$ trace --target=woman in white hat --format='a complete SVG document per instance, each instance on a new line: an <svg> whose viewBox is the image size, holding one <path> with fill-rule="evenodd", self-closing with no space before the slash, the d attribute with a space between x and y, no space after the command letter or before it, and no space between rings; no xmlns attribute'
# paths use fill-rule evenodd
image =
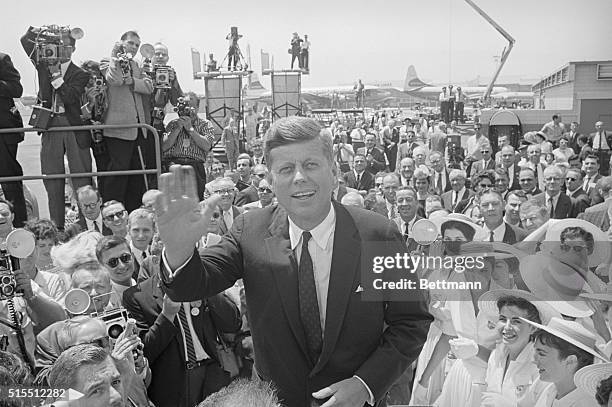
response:
<svg viewBox="0 0 612 407"><path fill-rule="evenodd" d="M612 363L600 363L584 367L575 373L574 380L576 386L587 394L594 396L601 407L612 406Z"/></svg>
<svg viewBox="0 0 612 407"><path fill-rule="evenodd" d="M607 362L607 358L597 349L595 335L576 322L553 317L546 326L522 318L523 321L539 329L534 335L534 341L535 351L534 360L539 372L539 379L534 382L525 396L525 405L532 405L536 407L566 406L571 407L598 407L593 394L589 394L577 387L574 381L574 375L580 369L593 364L596 359Z"/></svg>
<svg viewBox="0 0 612 407"><path fill-rule="evenodd" d="M531 339L536 328L522 321L521 317L537 323L548 323L552 317L560 317L559 313L550 305L527 291L502 289L489 291L481 296L479 300L480 311L489 314L493 320L497 319L496 328L501 339L489 357L485 382L481 400L481 406L491 407L516 406L534 381L538 378L538 370L533 363L534 349Z"/></svg>
<svg viewBox="0 0 612 407"><path fill-rule="evenodd" d="M429 297L430 311L436 320L430 326L427 340L418 358L417 366L411 400L411 404L431 404L438 396L443 388L446 357L450 349L449 340L457 335L449 303L458 303L449 299L449 290L429 290ZM484 235L482 229L467 216L459 214L450 214L442 218L429 219L436 225L442 238L442 256L459 256L463 252L462 247L480 234ZM457 275L452 267L448 268L443 267L424 271L423 275L431 281L448 280L460 278L466 279L464 274ZM470 310L463 319L470 322L470 331L474 331L476 325L475 310L470 306ZM472 304L471 298L466 303ZM431 249L429 255L433 255Z"/></svg>

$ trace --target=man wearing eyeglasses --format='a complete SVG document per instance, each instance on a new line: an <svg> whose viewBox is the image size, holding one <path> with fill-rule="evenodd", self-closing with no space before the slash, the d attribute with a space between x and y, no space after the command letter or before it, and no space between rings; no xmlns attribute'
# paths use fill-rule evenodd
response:
<svg viewBox="0 0 612 407"><path fill-rule="evenodd" d="M533 199L543 202L547 207L551 219L564 219L570 216L572 205L572 201L566 194L561 192L561 186L563 183L563 173L559 167L551 166L544 169L545 187L545 192L533 197Z"/></svg>
<svg viewBox="0 0 612 407"><path fill-rule="evenodd" d="M117 236L122 238L126 238L128 233L127 222L128 224L128 213L123 204L114 200L106 202L102 205L102 216L104 223L112 232L112 236Z"/></svg>
<svg viewBox="0 0 612 407"><path fill-rule="evenodd" d="M247 204L243 206L243 210L248 210L256 208L263 208L273 204L274 202L274 193L270 184L267 179L262 179L259 183L257 189L259 200Z"/></svg>
<svg viewBox="0 0 612 407"><path fill-rule="evenodd" d="M473 162L470 170L470 179L474 175L486 170L494 170L496 165L494 161L491 156L492 152L490 144L483 144L480 148L480 152L482 159L477 161Z"/></svg>
<svg viewBox="0 0 612 407"><path fill-rule="evenodd" d="M565 180L567 196L572 200L572 209L570 215L573 218L577 217L580 213L584 212L586 208L590 206L590 199L582 187L585 172L577 168L570 168L566 173Z"/></svg>
<svg viewBox="0 0 612 407"><path fill-rule="evenodd" d="M98 190L90 185L86 185L77 190L76 195L79 208L79 217L77 222L83 231L87 230L99 232L106 236L113 234L112 230L104 223L101 208L103 202Z"/></svg>
<svg viewBox="0 0 612 407"><path fill-rule="evenodd" d="M242 206L255 202L259 201L258 190L258 186L261 180L265 179L268 174L268 170L264 164L260 164L253 167L249 186L246 188L238 192L235 199L235 204L238 206Z"/></svg>
<svg viewBox="0 0 612 407"><path fill-rule="evenodd" d="M217 235L225 235L231 228L235 218L243 212L239 207L233 205L237 191L234 183L231 178L227 177L221 178L214 181L210 187L213 194L221 196L218 205L219 211L218 228Z"/></svg>
<svg viewBox="0 0 612 407"><path fill-rule="evenodd" d="M96 245L96 256L98 260L108 271L110 276L113 295L112 299L114 306L122 306L123 291L136 284L136 280L133 276L135 275L134 259L128 243L125 239L117 236L106 236Z"/></svg>

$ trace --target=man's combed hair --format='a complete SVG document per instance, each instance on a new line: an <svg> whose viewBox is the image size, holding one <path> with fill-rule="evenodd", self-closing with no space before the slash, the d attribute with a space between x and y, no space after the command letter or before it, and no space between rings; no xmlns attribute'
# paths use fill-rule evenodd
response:
<svg viewBox="0 0 612 407"><path fill-rule="evenodd" d="M266 162L271 164L270 154L273 149L287 145L308 142L312 140L317 140L321 142L322 152L326 159L331 163L333 162L332 149L332 138L328 130L324 128L314 119L295 116L280 119L272 124L265 137L264 150L264 155Z"/></svg>
<svg viewBox="0 0 612 407"><path fill-rule="evenodd" d="M73 388L77 381L77 377L80 367L99 364L105 361L110 356L105 349L89 344L85 344L72 347L64 351L58 358L51 368L48 377L49 386L56 388Z"/></svg>
<svg viewBox="0 0 612 407"><path fill-rule="evenodd" d="M228 386L213 394L206 398L198 407L236 407L240 406L259 407L280 407L281 405L277 396L276 391L271 383L258 380L239 379L233 382Z"/></svg>
<svg viewBox="0 0 612 407"><path fill-rule="evenodd" d="M95 252L97 260L102 263L102 254L106 251L114 248L121 245L125 245L129 248L129 245L125 239L121 237L112 235L110 236L106 236L101 239L98 243L96 247L96 251Z"/></svg>

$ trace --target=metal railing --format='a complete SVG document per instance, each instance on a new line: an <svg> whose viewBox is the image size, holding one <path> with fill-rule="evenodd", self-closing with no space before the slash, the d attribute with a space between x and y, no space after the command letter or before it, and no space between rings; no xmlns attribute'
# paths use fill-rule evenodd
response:
<svg viewBox="0 0 612 407"><path fill-rule="evenodd" d="M105 129L121 129L142 128L150 131L154 139L156 156L156 169L151 169L88 172L86 173L54 174L28 175L19 176L0 177L0 182L28 181L29 180L46 180L71 178L92 177L119 176L149 174L156 174L159 180L161 173L161 148L157 130L148 124L136 123L134 124L104 125L95 125L73 126L53 127L48 129L34 128L20 128L0 129L0 135L10 133L43 132L75 131Z"/></svg>

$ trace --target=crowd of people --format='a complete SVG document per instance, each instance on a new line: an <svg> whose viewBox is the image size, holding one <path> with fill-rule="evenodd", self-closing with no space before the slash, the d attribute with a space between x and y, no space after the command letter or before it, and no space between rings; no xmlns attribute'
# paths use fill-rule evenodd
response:
<svg viewBox="0 0 612 407"><path fill-rule="evenodd" d="M38 71L43 105L55 112L49 128L89 123L150 125L159 130L164 172L160 179L141 175L72 178L69 183L76 206L65 209L63 180L46 180L50 220L28 209L21 182L3 183L0 204L0 245L19 227L35 242L33 250L11 269L17 294L0 298L0 344L0 384L12 388L35 386L76 391L86 406L359 406L368 405L505 406L606 406L612 398L612 351L610 270L612 266L609 233L612 195L609 154L612 136L599 121L591 134L581 134L575 122L566 133L557 116L540 131L526 134L514 147L507 135L491 141L478 122L463 147L453 136L459 134L456 122L413 120L379 112L366 122L344 123L336 118L327 129L311 118L291 117L277 120L266 132L250 131L247 146L234 143L227 151L228 164L215 159L210 151L221 136L228 146L235 136L231 120L221 135L215 133L210 122L197 116L200 100L193 94L183 94L173 71L169 88L156 86L155 79L124 53L136 54L141 41L136 31L125 32L106 60L85 63L86 71L67 59L50 64L35 57L36 37L44 34L32 26L21 41ZM104 148L96 150L96 135L88 132L42 132L41 162L43 174L62 173L65 153L71 173L91 172L92 160L109 172L154 167L153 134L142 128L104 129ZM420 288L406 290L399 301L392 291L367 299L368 256L381 244L381 251L454 260L436 267L424 262L409 273L392 270ZM0 53L0 126L19 128L12 98L21 96L19 76L7 55ZM0 176L21 175L15 152L22 135L0 136ZM156 43L154 65L168 65L168 48ZM180 117L164 124L164 111L167 103L176 106ZM466 256L481 259L477 264L457 266ZM7 405L25 405L26 399L6 397ZM101 93L95 79L104 79L106 91ZM435 232L432 240L424 240L425 230Z"/></svg>

